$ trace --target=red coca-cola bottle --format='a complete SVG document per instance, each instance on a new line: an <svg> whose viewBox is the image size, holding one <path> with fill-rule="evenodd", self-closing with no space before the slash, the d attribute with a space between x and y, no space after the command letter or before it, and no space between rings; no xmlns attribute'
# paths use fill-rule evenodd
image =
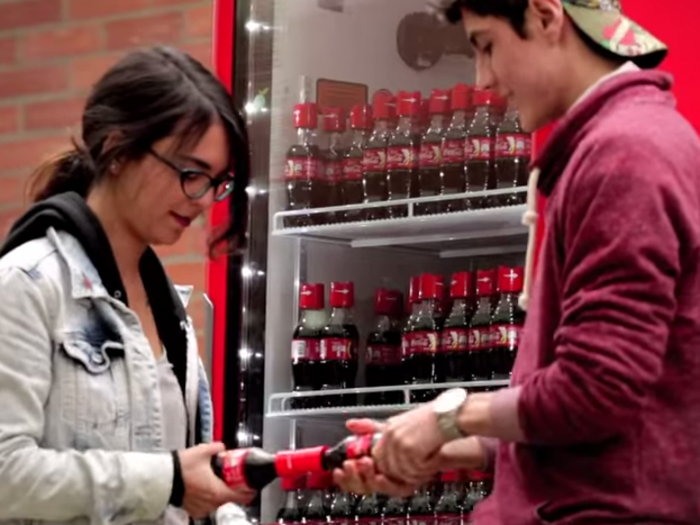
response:
<svg viewBox="0 0 700 525"><path fill-rule="evenodd" d="M418 167L420 136L418 122L420 117L421 99L420 92L407 93L400 92L398 102L398 111L399 121L396 129L389 140L387 152L387 192L389 201L405 199L418 196ZM407 213L407 206L392 206L387 210L391 218L405 217Z"/></svg>
<svg viewBox="0 0 700 525"><path fill-rule="evenodd" d="M277 523L286 525L302 523L303 517L304 504L302 491L305 485L305 481L303 477L297 478L286 478L282 479L281 486L282 490L286 492L285 502L278 512L277 517Z"/></svg>
<svg viewBox="0 0 700 525"><path fill-rule="evenodd" d="M469 369L473 380L489 380L491 376L491 355L492 299L495 293L495 282L496 276L494 270L478 270L476 280L477 308L471 320L469 332Z"/></svg>
<svg viewBox="0 0 700 525"><path fill-rule="evenodd" d="M407 509L408 503L405 497L393 496L387 500L382 511L382 516L381 525L407 525Z"/></svg>
<svg viewBox="0 0 700 525"><path fill-rule="evenodd" d="M355 323L352 309L354 305L354 285L350 282L331 282L330 303L332 311L329 321L323 329L320 343L321 389L333 390L338 389L354 388L357 369L357 350L359 346L359 333ZM351 400L352 396L329 396L328 401L329 406L346 406Z"/></svg>
<svg viewBox="0 0 700 525"><path fill-rule="evenodd" d="M375 292L375 311L377 318L374 329L367 338L367 345L365 378L367 387L376 387L403 384L403 378L401 374L401 341L402 337L397 318L398 308L402 306L403 297L401 293L393 290L379 289ZM368 404L397 404L402 402L403 397L401 392L381 392L368 395Z"/></svg>
<svg viewBox="0 0 700 525"><path fill-rule="evenodd" d="M362 203L364 199L363 178L363 158L369 132L372 127L371 107L367 104L354 106L350 114L350 127L352 131L352 142L343 159L343 168L341 188L341 200L344 205L357 205ZM362 210L347 210L344 215L345 221L358 221L362 219Z"/></svg>
<svg viewBox="0 0 700 525"><path fill-rule="evenodd" d="M430 125L421 139L419 162L419 189L420 197L431 197L440 195L442 191L442 145L445 132L445 117L449 113L450 97L448 91L436 89L431 94L428 109L430 117ZM434 214L440 212L440 203L425 203L417 206L416 211L420 214Z"/></svg>
<svg viewBox="0 0 700 525"><path fill-rule="evenodd" d="M442 493L435 506L435 518L434 525L461 525L463 516L463 510L462 506L464 495L461 489L461 485L458 471L451 470L441 473L440 477L443 487Z"/></svg>
<svg viewBox="0 0 700 525"><path fill-rule="evenodd" d="M355 498L352 494L342 491L337 491L332 501L329 516L329 521L335 525L349 525L355 523Z"/></svg>
<svg viewBox="0 0 700 525"><path fill-rule="evenodd" d="M319 368L320 352L320 343L322 332L327 320L324 302L324 284L302 284L299 299L300 316L298 324L293 333L292 346L292 365L293 387L295 392L307 392L320 388L320 372ZM292 408L308 408L312 406L311 398L293 400Z"/></svg>
<svg viewBox="0 0 700 525"><path fill-rule="evenodd" d="M440 343L440 333L436 310L436 304L443 296L443 278L437 275L429 274L422 274L420 278L419 297L420 303L417 314L412 324L411 331L408 335L409 351L403 365L412 384L429 384L435 382L435 356ZM416 391L412 397L417 402L427 401L436 395L433 390L427 391Z"/></svg>
<svg viewBox="0 0 700 525"><path fill-rule="evenodd" d="M527 186L531 156L531 135L522 131L517 111L511 102L497 132L496 147L495 170L498 189L521 187ZM498 204L504 206L521 204L525 202L526 192L504 194L497 197Z"/></svg>
<svg viewBox="0 0 700 525"><path fill-rule="evenodd" d="M467 133L466 166L468 191L476 192L496 188L494 164L495 150L495 138L496 128L492 114L493 92L486 90L475 90L474 97L476 111ZM470 202L475 208L482 208L492 205L491 200L486 198L473 198Z"/></svg>
<svg viewBox="0 0 700 525"><path fill-rule="evenodd" d="M419 292L420 286L420 276L415 276L410 278L408 298L408 307L409 315L407 318L402 331L401 353L402 359L402 375L405 384L410 384L411 380L411 376L409 370L411 350L411 336L413 329L413 325L418 314L420 306Z"/></svg>
<svg viewBox="0 0 700 525"><path fill-rule="evenodd" d="M475 309L473 300L474 290L473 275L469 272L460 272L453 275L450 288L450 295L453 301L452 308L446 321L442 332L440 352L436 355L436 374L439 382L443 383L467 381L471 380L470 363L468 348L470 322Z"/></svg>
<svg viewBox="0 0 700 525"><path fill-rule="evenodd" d="M434 508L432 495L427 484L416 490L407 507L408 520L407 521L408 525L432 525L434 520Z"/></svg>
<svg viewBox="0 0 700 525"><path fill-rule="evenodd" d="M512 369L518 348L521 328L524 323L524 313L518 305L518 297L523 289L523 268L519 267L514 268L498 267L498 285L499 299L492 316L491 355L492 379L510 379Z"/></svg>
<svg viewBox="0 0 700 525"><path fill-rule="evenodd" d="M303 512L303 522L309 524L319 524L327 522L330 511L330 506L332 502L330 495L330 489L332 485L332 479L330 473L323 472L319 473L313 473L309 475L307 482L307 487L310 493L309 497Z"/></svg>
<svg viewBox="0 0 700 525"><path fill-rule="evenodd" d="M470 123L468 112L471 106L471 88L464 84L459 84L452 89L451 100L452 119L446 130L442 145L442 195L464 194L468 190L465 160L467 130ZM455 200L441 202L441 211L447 213L465 210L468 202L465 198Z"/></svg>
<svg viewBox="0 0 700 525"><path fill-rule="evenodd" d="M364 202L369 203L386 201L388 197L387 186L387 151L388 143L392 133L392 124L395 118L396 104L394 97L376 96L373 105L374 129L368 140L364 150L363 161L363 180ZM364 213L365 219L370 220L383 219L387 217L385 208L367 208Z"/></svg>
<svg viewBox="0 0 700 525"><path fill-rule="evenodd" d="M325 199L326 188L321 180L322 168L321 153L316 143L315 131L318 126L318 115L317 106L313 103L303 103L295 106L294 113L294 124L298 132L297 143L288 150L285 168L285 178L287 193L287 210L301 210L323 206ZM315 222L310 215L291 217L287 222L287 226L308 226Z"/></svg>
<svg viewBox="0 0 700 525"><path fill-rule="evenodd" d="M342 138L347 128L347 118L345 110L341 108L329 108L325 110L323 120L323 128L329 139L328 149L322 152L324 169L325 175L324 179L327 189L326 206L338 206L342 205L341 193L341 183L343 176L343 160L345 156L345 152L342 145ZM335 212L331 212L321 217L325 222L330 223L335 222L339 214Z"/></svg>
<svg viewBox="0 0 700 525"><path fill-rule="evenodd" d="M381 525L384 498L375 493L363 496L358 503L356 509L356 523L359 525Z"/></svg>

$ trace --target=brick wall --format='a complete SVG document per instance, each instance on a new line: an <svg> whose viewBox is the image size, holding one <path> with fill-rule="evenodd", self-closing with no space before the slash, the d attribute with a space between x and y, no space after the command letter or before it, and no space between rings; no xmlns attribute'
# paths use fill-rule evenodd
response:
<svg viewBox="0 0 700 525"><path fill-rule="evenodd" d="M69 136L77 134L83 102L93 82L126 51L136 46L160 43L174 45L188 52L206 65L210 65L211 19L211 0L0 0L0 240L4 237L10 225L26 206L24 194L28 173L46 156L66 148ZM175 283L192 283L197 289L190 311L199 330L200 348L202 350L204 319L202 292L205 284L205 252L203 223L190 228L178 245L159 251Z"/></svg>

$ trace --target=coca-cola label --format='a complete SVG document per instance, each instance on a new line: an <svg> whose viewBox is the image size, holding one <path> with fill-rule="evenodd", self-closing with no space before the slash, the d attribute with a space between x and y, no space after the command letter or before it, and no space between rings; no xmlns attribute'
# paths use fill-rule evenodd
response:
<svg viewBox="0 0 700 525"><path fill-rule="evenodd" d="M419 162L421 167L430 168L439 167L442 162L442 158L441 145L434 143L422 143L420 150Z"/></svg>
<svg viewBox="0 0 700 525"><path fill-rule="evenodd" d="M444 165L445 164L463 164L465 159L465 141L462 139L446 139L443 144L442 155Z"/></svg>
<svg viewBox="0 0 700 525"><path fill-rule="evenodd" d="M447 514L441 513L435 517L433 524L436 525L462 525L462 516L455 514ZM468 523L466 520L464 523Z"/></svg>
<svg viewBox="0 0 700 525"><path fill-rule="evenodd" d="M318 178L321 170L321 162L317 159L306 157L289 157L285 165L285 179L290 180L314 180Z"/></svg>
<svg viewBox="0 0 700 525"><path fill-rule="evenodd" d="M359 180L362 178L363 166L363 160L358 158L347 158L343 160L342 167L342 175L344 180Z"/></svg>
<svg viewBox="0 0 700 525"><path fill-rule="evenodd" d="M405 334L402 336L401 345L401 352L402 358L406 358L406 357L410 356L410 340L411 334Z"/></svg>
<svg viewBox="0 0 700 525"><path fill-rule="evenodd" d="M376 365L399 365L401 362L402 348L394 345L388 345L372 344L367 346L366 360L367 364Z"/></svg>
<svg viewBox="0 0 700 525"><path fill-rule="evenodd" d="M469 335L468 346L470 350L477 351L487 350L492 347L491 340L492 333L490 327L482 327L478 328L471 328L468 332Z"/></svg>
<svg viewBox="0 0 700 525"><path fill-rule="evenodd" d="M439 349L440 335L438 332L419 331L409 334L409 354L435 353Z"/></svg>
<svg viewBox="0 0 700 525"><path fill-rule="evenodd" d="M227 486L233 489L240 488L249 488L245 476L244 468L245 466L245 460L248 450L244 449L230 450L218 454L221 462L222 474L223 480Z"/></svg>
<svg viewBox="0 0 700 525"><path fill-rule="evenodd" d="M356 521L357 524L368 525L381 525L383 520L379 517L358 517ZM379 509L377 510L378 514L379 514Z"/></svg>
<svg viewBox="0 0 700 525"><path fill-rule="evenodd" d="M460 351L466 351L469 347L469 330L464 328L447 328L442 332L441 343L441 351L445 352Z"/></svg>
<svg viewBox="0 0 700 525"><path fill-rule="evenodd" d="M418 167L419 152L416 148L408 146L390 146L387 150L387 169L391 170L414 169Z"/></svg>
<svg viewBox="0 0 700 525"><path fill-rule="evenodd" d="M468 160L489 160L493 158L494 152L494 141L492 137L469 137L466 142L466 150L465 155Z"/></svg>
<svg viewBox="0 0 700 525"><path fill-rule="evenodd" d="M363 172L378 172L385 171L387 167L387 152L383 149L375 148L377 149L365 149L363 155Z"/></svg>
<svg viewBox="0 0 700 525"><path fill-rule="evenodd" d="M520 157L530 158L532 150L532 140L530 135L526 134L502 134L497 137L496 148L496 156L500 158L522 158Z"/></svg>
<svg viewBox="0 0 700 525"><path fill-rule="evenodd" d="M343 166L342 161L328 161L324 163L325 174L327 181L332 182L336 182L342 179L343 170Z"/></svg>
<svg viewBox="0 0 700 525"><path fill-rule="evenodd" d="M504 324L502 325L496 325L491 327L490 342L492 347L500 347L517 348L519 344L521 327L516 325L508 325Z"/></svg>
<svg viewBox="0 0 700 525"><path fill-rule="evenodd" d="M302 360L315 361L319 359L320 355L320 341L316 339L294 339L292 342L292 361Z"/></svg>
<svg viewBox="0 0 700 525"><path fill-rule="evenodd" d="M417 515L419 516L411 516L407 521L408 525L433 525L435 517L433 516L423 516Z"/></svg>
<svg viewBox="0 0 700 525"><path fill-rule="evenodd" d="M327 338L321 340L320 349L320 360L348 360L351 358L352 342L350 339L342 338Z"/></svg>

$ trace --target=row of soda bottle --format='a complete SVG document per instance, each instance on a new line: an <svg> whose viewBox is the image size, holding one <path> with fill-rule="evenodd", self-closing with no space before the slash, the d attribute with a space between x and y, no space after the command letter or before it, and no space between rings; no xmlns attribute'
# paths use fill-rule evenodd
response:
<svg viewBox="0 0 700 525"><path fill-rule="evenodd" d="M419 488L411 498L390 498L376 494L359 497L354 495L334 490L330 473L314 474L305 479L282 479L282 487L286 494L285 502L278 513L277 520L279 524L316 523L326 522L349 524L359 522L381 525L389 523L405 525L418 523L428 525L446 524L455 525L466 523L474 506L488 496L492 489L492 475L475 471L468 472L448 471L443 473L434 482Z"/></svg>
<svg viewBox="0 0 700 525"><path fill-rule="evenodd" d="M516 304L523 285L523 268L502 267L496 269L454 273L450 283L448 301L442 275L424 274L411 279L409 291L410 315L405 320L403 294L397 290L378 289L375 293L375 327L366 339L365 356L365 386L375 387L417 384L445 383L509 378L518 347L524 313ZM353 314L354 288L351 282L332 282L330 293L331 316L327 318L325 310L324 284L302 284L300 298L300 319L292 340L292 371L295 392L355 388L360 338ZM338 396L309 397L295 400L294 408L316 408L320 406L348 406L356 403L354 396L347 394ZM366 404L394 404L403 402L403 393L399 391L383 391L367 395ZM412 402L426 401L437 394L436 390L426 389L412 393Z"/></svg>
<svg viewBox="0 0 700 525"><path fill-rule="evenodd" d="M294 123L298 133L297 143L288 150L285 177L289 210L350 205L526 186L531 152L531 136L522 131L516 110L493 92L460 84L449 90L433 90L429 99L423 99L420 92L400 92L395 96L382 90L375 95L372 105L357 105L351 109L349 121L351 136L347 135L348 120L345 111L339 108L323 108L322 133L318 134L319 110L315 103L298 104L294 110ZM330 213L303 215L289 219L290 227L342 221L371 220L406 216L407 206L356 209ZM514 192L487 198L466 198L419 204L416 214L446 213L468 209L524 203L525 193ZM318 147L319 139L326 143L323 148Z"/></svg>

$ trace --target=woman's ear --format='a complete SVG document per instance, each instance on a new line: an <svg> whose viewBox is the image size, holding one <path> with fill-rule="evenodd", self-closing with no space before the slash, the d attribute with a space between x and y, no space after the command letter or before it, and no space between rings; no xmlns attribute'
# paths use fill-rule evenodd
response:
<svg viewBox="0 0 700 525"><path fill-rule="evenodd" d="M103 144L102 149L102 154L104 155L109 152L117 148L122 142L123 134L118 131L114 131L109 133ZM110 163L108 169L110 174L116 175L120 172L121 166L121 162L119 158L114 158Z"/></svg>

